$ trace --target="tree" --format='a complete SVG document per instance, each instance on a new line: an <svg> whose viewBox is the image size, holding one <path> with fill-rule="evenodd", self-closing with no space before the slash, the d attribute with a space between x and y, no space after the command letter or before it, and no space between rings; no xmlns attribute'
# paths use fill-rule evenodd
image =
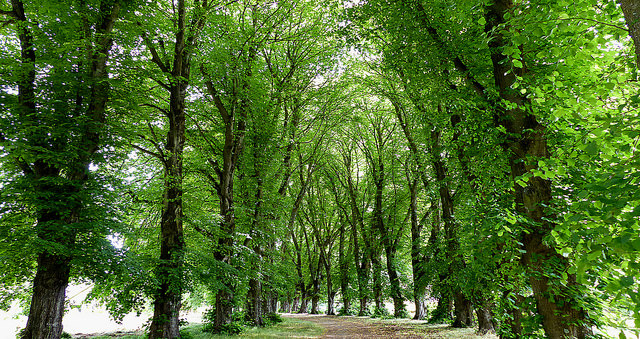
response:
<svg viewBox="0 0 640 339"><path fill-rule="evenodd" d="M168 128L165 145L155 144L157 148L154 152L145 149L145 153L155 156L162 164L164 171L164 184L163 205L160 223L161 241L159 262L156 271L156 278L159 286L154 294L154 311L149 332L149 338L179 337L179 316L182 300L183 281L182 270L184 252L183 213L183 158L186 130L186 100L190 79L192 59L199 42L199 35L205 24L207 12L212 9L213 4L206 1L194 3L189 23L187 14L188 10L186 0L176 0L171 9L175 21L173 47L173 53L166 53L163 38L155 43L144 29L141 34L153 62L166 78L154 77L154 80L169 94L168 109L157 107L166 115ZM161 5L160 10L164 10Z"/></svg>
<svg viewBox="0 0 640 339"><path fill-rule="evenodd" d="M0 134L3 149L9 150L10 165L23 173L15 179L21 190L22 201L34 223L33 238L29 246L36 246L37 264L33 285L28 322L21 336L25 338L57 338L61 335L66 289L72 274L73 263L82 261L81 250L105 233L95 221L96 214L97 192L93 190L96 181L89 168L99 162L101 149L106 140L105 125L109 96L108 69L107 64L113 43L112 33L123 6L121 1L103 1L73 4L56 4L49 8L46 4L26 4L16 0L11 2L10 9L1 12L15 29L20 63L13 71L9 108L12 112L3 118L13 122L3 121L3 130ZM59 21L50 16L48 10L61 11L63 6L67 10ZM57 32L53 38L47 37L48 32ZM13 46L5 45L2 49L11 50ZM56 60L61 52L64 58Z"/></svg>

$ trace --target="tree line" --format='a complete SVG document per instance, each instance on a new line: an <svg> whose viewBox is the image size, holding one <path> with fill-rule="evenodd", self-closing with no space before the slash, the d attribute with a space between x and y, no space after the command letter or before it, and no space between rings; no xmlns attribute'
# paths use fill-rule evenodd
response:
<svg viewBox="0 0 640 339"><path fill-rule="evenodd" d="M502 338L584 338L602 335L603 328L640 328L640 301L637 294L640 242L637 141L638 137L638 5L633 1L402 1L210 1L68 0L58 2L15 0L0 3L2 41L0 101L0 196L0 304L5 308L20 299L30 315L21 338L60 338L68 284L89 281L94 287L89 297L104 304L117 320L129 312L152 309L148 338L180 338L180 310L200 304L210 305L214 331L224 331L240 309L252 324L262 327L269 312L319 313L323 304L327 314L408 317L407 300L415 305L414 317L496 333Z"/></svg>

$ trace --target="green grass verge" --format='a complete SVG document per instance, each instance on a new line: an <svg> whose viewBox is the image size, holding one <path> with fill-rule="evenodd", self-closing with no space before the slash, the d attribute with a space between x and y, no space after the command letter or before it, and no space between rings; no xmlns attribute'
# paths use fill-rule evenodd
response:
<svg viewBox="0 0 640 339"><path fill-rule="evenodd" d="M186 339L202 339L225 338L235 338L239 337L244 338L314 338L322 335L323 329L318 325L312 322L297 319L283 318L284 322L265 328L249 328L238 336L220 335L215 335L202 332L202 324L194 324L183 327L181 331ZM115 338L122 339L144 339L147 337L142 334L130 334L113 333L88 337L83 335L83 338L102 339L111 339Z"/></svg>

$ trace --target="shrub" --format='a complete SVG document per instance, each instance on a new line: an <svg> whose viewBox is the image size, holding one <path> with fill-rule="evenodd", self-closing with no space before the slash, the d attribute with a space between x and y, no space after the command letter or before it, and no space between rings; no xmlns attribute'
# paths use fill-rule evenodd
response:
<svg viewBox="0 0 640 339"><path fill-rule="evenodd" d="M215 320L216 312L215 308L210 308L204 312L203 317L203 323L202 331L205 332L219 334L236 335L242 333L247 325L246 316L245 312L239 311L231 313L231 323L223 325L218 328L215 327Z"/></svg>
<svg viewBox="0 0 640 339"><path fill-rule="evenodd" d="M387 317L390 315L388 311L385 307L376 307L373 314L370 316L373 318L382 318Z"/></svg>
<svg viewBox="0 0 640 339"><path fill-rule="evenodd" d="M342 316L353 315L356 313L351 309L348 309L348 310L343 307L338 310L338 316Z"/></svg>
<svg viewBox="0 0 640 339"><path fill-rule="evenodd" d="M283 322L282 318L279 314L275 313L267 313L263 315L264 326L270 326Z"/></svg>

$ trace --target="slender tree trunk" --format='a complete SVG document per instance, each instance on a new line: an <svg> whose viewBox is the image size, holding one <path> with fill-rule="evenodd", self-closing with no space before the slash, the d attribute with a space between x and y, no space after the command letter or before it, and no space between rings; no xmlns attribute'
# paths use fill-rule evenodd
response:
<svg viewBox="0 0 640 339"><path fill-rule="evenodd" d="M534 175L527 183L526 187L514 184L514 196L516 211L521 215L528 216L535 226L523 225L526 229L521 240L525 252L522 257L522 263L528 272L529 281L546 334L549 338L584 338L590 332L585 310L578 300L578 291L583 287L575 282L575 275L570 275L568 285L564 286L558 281L549 278L551 272L559 272L553 276L560 276L570 265L567 259L558 253L544 241L554 227L552 220L556 218L544 207L552 204L551 182ZM537 168L539 159L549 159L549 153L545 126L539 123L534 115L524 108L529 101L512 87L517 75L523 76L523 69L514 66L510 58L502 53L502 48L508 44L501 32L504 28L499 26L505 24L504 15L511 12L513 4L510 0L498 0L488 7L486 30L494 35L489 41L495 83L502 99L516 106L512 108L499 108L499 123L504 126L509 137L505 143L505 148L509 154L512 180L528 173Z"/></svg>
<svg viewBox="0 0 640 339"><path fill-rule="evenodd" d="M160 224L161 238L160 261L156 269L156 276L160 282L159 286L154 295L154 312L149 330L149 339L179 337L179 314L181 306L182 288L182 273L184 242L183 229L182 185L183 179L183 157L186 127L185 103L190 67L189 62L190 56L185 54L181 48L185 48L185 40L184 31L179 31L176 37L176 46L176 51L181 51L174 55L174 65L179 65L172 70L171 79L168 117L169 123L169 129L165 145L166 157L163 162L164 168L164 185L163 206ZM184 29L186 13L184 1L180 1L178 7L178 23Z"/></svg>
<svg viewBox="0 0 640 339"><path fill-rule="evenodd" d="M285 313L289 313L293 312L292 305L292 301L290 297L288 295L287 297L281 298L280 301L280 311L278 312Z"/></svg>
<svg viewBox="0 0 640 339"><path fill-rule="evenodd" d="M179 337L179 314L181 306L182 286L182 268L184 244L183 230L182 189L182 178L183 154L185 138L186 122L184 111L185 97L187 82L177 80L171 89L169 120L169 131L165 148L170 157L164 162L165 168L165 186L164 201L160 224L161 232L161 240L160 261L156 269L156 276L161 283L154 297L154 313L149 331L149 339Z"/></svg>
<svg viewBox="0 0 640 339"><path fill-rule="evenodd" d="M339 312L342 314L350 314L351 310L351 299L349 291L350 276L349 273L349 261L350 257L349 253L345 253L345 242L348 242L347 234L346 233L345 220L341 217L340 221L339 248L340 282L340 289L343 305L343 309Z"/></svg>
<svg viewBox="0 0 640 339"><path fill-rule="evenodd" d="M366 242L365 228L360 210L357 204L357 196L351 175L350 159L344 159L347 166L348 175L347 180L347 186L349 197L349 202L351 207L352 225L352 238L354 249L354 257L355 261L358 286L358 297L360 305L358 313L358 317L368 315L369 284L370 256L366 247L363 252L360 249L360 244L358 236L358 228L365 242Z"/></svg>
<svg viewBox="0 0 640 339"><path fill-rule="evenodd" d="M331 248L328 249L328 254L323 253L323 257L322 260L324 264L325 270L326 279L327 287L327 308L326 315L335 315L334 302L336 292L333 288L333 280L331 274L331 261L327 258L331 253Z"/></svg>
<svg viewBox="0 0 640 339"><path fill-rule="evenodd" d="M442 218L444 224L446 247L447 255L452 258L448 268L448 274L449 279L455 278L455 273L464 267L464 262L459 251L459 241L457 233L457 226L454 219L454 204L449 187L446 181L447 169L441 157L441 150L439 144L440 132L434 129L431 134L433 165L436 176L439 186L438 190L440 198ZM463 293L456 283L450 281L448 284L453 296L455 310L454 317L453 327L468 327L472 325L473 321L473 317L471 307L471 302Z"/></svg>
<svg viewBox="0 0 640 339"><path fill-rule="evenodd" d="M373 296L376 310L379 312L385 309L383 297L382 265L381 262L380 257L377 250L372 249L370 251L373 273ZM377 249L380 246L376 246Z"/></svg>
<svg viewBox="0 0 640 339"><path fill-rule="evenodd" d="M422 253L421 236L423 224L418 221L417 208L417 192L418 180L416 179L410 181L409 189L410 191L410 209L411 231L411 258L413 278L413 285L415 312L413 319L421 320L427 317L427 310L425 302L426 294L426 279L424 267L426 259Z"/></svg>

